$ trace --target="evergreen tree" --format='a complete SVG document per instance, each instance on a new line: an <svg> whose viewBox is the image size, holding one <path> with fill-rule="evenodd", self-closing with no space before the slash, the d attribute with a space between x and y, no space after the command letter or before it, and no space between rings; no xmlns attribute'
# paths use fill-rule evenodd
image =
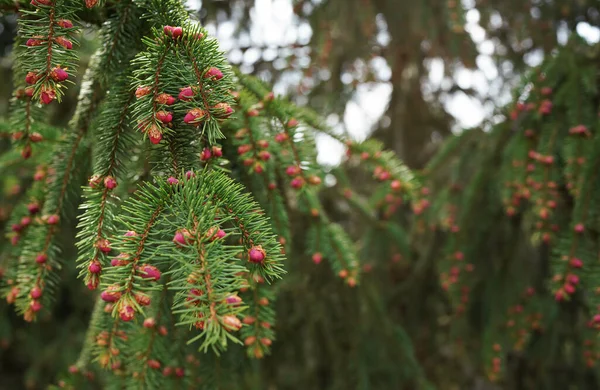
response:
<svg viewBox="0 0 600 390"><path fill-rule="evenodd" d="M426 103L419 86L426 58L438 56L472 63L475 53L462 27L462 6L451 0L441 10L428 2L417 5L401 1L297 1L295 11L315 24L329 19L330 28L316 29L311 44L322 48L310 69L339 64L370 54L364 46L342 49L373 35L374 14L385 13L393 42L405 40L411 45L389 47L398 79L406 81L404 94L395 89L390 106L397 134L376 132L396 153L375 139L357 143L331 130L317 113L274 94L267 83L228 64L216 41L179 0L34 0L26 2L1 1L0 8L18 15L18 33L12 51L13 92L7 120L0 121L2 202L0 220L6 235L0 243L0 291L7 302L0 320L1 358L7 388L191 388L439 389L472 388L480 379L511 389L598 389L596 333L600 324L597 297L598 220L595 210L598 152L598 48L573 35L568 44L556 50L556 37L540 27L552 19L574 29L577 21L598 21L593 3L546 2L522 10L522 3L486 2L477 5L486 19L499 11L508 27L521 24L532 45L509 45L521 32L486 26L510 52L506 56L523 75L510 106L497 108L507 118L488 129L473 129L448 138L432 159L424 150L432 130L418 134L405 130L413 112L416 124L447 123L434 104ZM315 136L328 136L347 146L347 158L333 170L316 163ZM322 88L341 91L333 111L343 107L353 91L339 84L339 74L311 90L312 104L321 101ZM522 56L540 47L548 54L542 65L526 72ZM343 36L339 53L335 44L343 17L364 27ZM88 58L86 37L96 35L99 47ZM426 40L431 51L420 52Z"/></svg>

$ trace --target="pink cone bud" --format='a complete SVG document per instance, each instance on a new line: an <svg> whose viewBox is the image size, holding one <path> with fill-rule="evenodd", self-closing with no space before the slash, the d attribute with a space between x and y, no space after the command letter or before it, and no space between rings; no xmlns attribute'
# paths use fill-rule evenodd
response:
<svg viewBox="0 0 600 390"><path fill-rule="evenodd" d="M96 260L95 260L91 262L88 267L89 272L93 274L98 274L101 272L102 268L100 263Z"/></svg>
<svg viewBox="0 0 600 390"><path fill-rule="evenodd" d="M175 103L177 99L170 95L171 94L161 93L156 98L156 102L160 104L162 104L171 105Z"/></svg>
<svg viewBox="0 0 600 390"><path fill-rule="evenodd" d="M38 79L38 75L34 72L28 72L25 78L25 82L28 84L35 84Z"/></svg>
<svg viewBox="0 0 600 390"><path fill-rule="evenodd" d="M216 234L216 238L219 239L221 239L225 237L226 236L226 232L224 230L220 229L219 229Z"/></svg>
<svg viewBox="0 0 600 390"><path fill-rule="evenodd" d="M202 152L200 157L202 161L206 161L210 159L212 156L211 150L207 148L204 148Z"/></svg>
<svg viewBox="0 0 600 390"><path fill-rule="evenodd" d="M66 19L62 19L57 22L57 25L63 28L71 28L73 27L73 23L70 20Z"/></svg>
<svg viewBox="0 0 600 390"><path fill-rule="evenodd" d="M31 302L30 307L33 312L38 312L43 308L42 303L37 300L35 300Z"/></svg>
<svg viewBox="0 0 600 390"><path fill-rule="evenodd" d="M300 177L297 177L293 179L292 180L290 183L291 187L295 189L299 189L302 188L304 184L304 180Z"/></svg>
<svg viewBox="0 0 600 390"><path fill-rule="evenodd" d="M574 293L575 293L576 289L575 286L574 286L570 284L565 284L563 287L565 292L570 295Z"/></svg>
<svg viewBox="0 0 600 390"><path fill-rule="evenodd" d="M195 173L192 171L187 171L185 174L187 180L189 180L194 177L195 177Z"/></svg>
<svg viewBox="0 0 600 390"><path fill-rule="evenodd" d="M259 152L259 156L263 161L267 161L271 158L271 154L267 151L265 150Z"/></svg>
<svg viewBox="0 0 600 390"><path fill-rule="evenodd" d="M151 90L151 88L147 86L141 86L137 88L135 94L136 98L138 99L146 95L150 94Z"/></svg>
<svg viewBox="0 0 600 390"><path fill-rule="evenodd" d="M180 245L187 245L188 242L193 238L190 232L186 229L179 229L181 230L177 230L173 239L173 243Z"/></svg>
<svg viewBox="0 0 600 390"><path fill-rule="evenodd" d="M223 74L219 69L215 67L212 67L205 73L204 77L208 79L210 79L219 80L223 78Z"/></svg>
<svg viewBox="0 0 600 390"><path fill-rule="evenodd" d="M236 306L242 303L242 300L239 296L235 295L231 295L226 298L226 303Z"/></svg>
<svg viewBox="0 0 600 390"><path fill-rule="evenodd" d="M117 187L117 181L112 176L108 176L104 178L104 183L105 187L111 190Z"/></svg>
<svg viewBox="0 0 600 390"><path fill-rule="evenodd" d="M567 276L567 280L570 284L575 285L577 285L579 282L579 277L576 275L572 274Z"/></svg>
<svg viewBox="0 0 600 390"><path fill-rule="evenodd" d="M121 320L126 322L131 321L134 317L135 312L134 308L129 305L123 305L119 311L119 315Z"/></svg>
<svg viewBox="0 0 600 390"><path fill-rule="evenodd" d="M211 150L212 150L212 154L217 158L222 157L222 149L220 147L214 146L213 146Z"/></svg>
<svg viewBox="0 0 600 390"><path fill-rule="evenodd" d="M185 375L185 371L184 368L178 367L176 368L175 369L175 375L180 378L184 376Z"/></svg>
<svg viewBox="0 0 600 390"><path fill-rule="evenodd" d="M59 220L59 216L55 214L53 214L47 217L47 223L50 225L54 225L58 224Z"/></svg>
<svg viewBox="0 0 600 390"><path fill-rule="evenodd" d="M26 46L30 47L39 46L45 43L44 42L42 39L31 38L26 41Z"/></svg>
<svg viewBox="0 0 600 390"><path fill-rule="evenodd" d="M137 269L141 271L140 277L147 279L154 279L155 281L159 280L161 276L161 272L154 266L146 264L145 264L143 265L142 265Z"/></svg>
<svg viewBox="0 0 600 390"><path fill-rule="evenodd" d="M46 262L48 258L46 254L42 253L40 254L38 254L35 259L36 263L41 264L47 263Z"/></svg>
<svg viewBox="0 0 600 390"><path fill-rule="evenodd" d="M107 287L107 289L102 292L100 297L103 301L111 303L117 302L121 297L122 293L118 290L120 290L120 286L118 285L112 285Z"/></svg>
<svg viewBox="0 0 600 390"><path fill-rule="evenodd" d="M570 266L574 268L581 268L583 265L583 261L577 258L572 258L570 261Z"/></svg>
<svg viewBox="0 0 600 390"><path fill-rule="evenodd" d="M63 47L68 50L72 49L72 42L69 40L61 36L56 38L55 37L55 42Z"/></svg>
<svg viewBox="0 0 600 390"><path fill-rule="evenodd" d="M111 250L110 242L106 239L101 239L103 238L97 240L96 246L101 252L105 253L109 253Z"/></svg>
<svg viewBox="0 0 600 390"><path fill-rule="evenodd" d="M156 321L154 318L150 317L151 318L146 318L143 323L143 326L146 328L152 328L156 325Z"/></svg>
<svg viewBox="0 0 600 390"><path fill-rule="evenodd" d="M287 122L286 126L289 128L296 127L298 125L298 121L294 118L292 118Z"/></svg>
<svg viewBox="0 0 600 390"><path fill-rule="evenodd" d="M575 232L580 234L584 232L585 228L583 224L581 223L579 223L575 225L574 230Z"/></svg>
<svg viewBox="0 0 600 390"><path fill-rule="evenodd" d="M32 288L30 292L30 297L33 299L39 299L42 295L42 290L38 287L36 286Z"/></svg>
<svg viewBox="0 0 600 390"><path fill-rule="evenodd" d="M133 237L137 236L137 233L134 231L125 231L127 232L123 235L126 237Z"/></svg>
<svg viewBox="0 0 600 390"><path fill-rule="evenodd" d="M54 90L50 89L45 89L47 90L42 90L40 97L42 103L45 104L50 104L55 98L56 100L56 94Z"/></svg>
<svg viewBox="0 0 600 390"><path fill-rule="evenodd" d="M39 204L37 203L29 203L27 206L28 210L30 214L37 214L40 210Z"/></svg>
<svg viewBox="0 0 600 390"><path fill-rule="evenodd" d="M171 112L163 111L157 111L155 115L156 119L160 121L165 124L172 122L173 116Z"/></svg>
<svg viewBox="0 0 600 390"><path fill-rule="evenodd" d="M317 265L321 263L323 258L322 254L319 252L312 254L312 262L313 260L314 264L318 264Z"/></svg>
<svg viewBox="0 0 600 390"><path fill-rule="evenodd" d="M69 75L68 74L65 70L59 67L55 67L51 72L50 75L55 81L60 82L67 80Z"/></svg>
<svg viewBox="0 0 600 390"><path fill-rule="evenodd" d="M249 257L249 261L253 263L262 263L266 257L266 253L264 249L260 246L253 246L249 251L248 253Z"/></svg>
<svg viewBox="0 0 600 390"><path fill-rule="evenodd" d="M192 100L194 96L194 92L192 88L193 87L188 86L187 87L181 88L179 93L178 98L183 101L188 101Z"/></svg>
<svg viewBox="0 0 600 390"><path fill-rule="evenodd" d="M31 222L31 217L27 216L26 216L21 219L21 225L24 227L28 226Z"/></svg>
<svg viewBox="0 0 600 390"><path fill-rule="evenodd" d="M137 303L141 306L149 306L151 303L151 299L148 295L140 293L136 293L134 296L135 299Z"/></svg>
<svg viewBox="0 0 600 390"><path fill-rule="evenodd" d="M175 185L179 183L178 179L175 179L177 178L171 176L167 179L167 183L171 185Z"/></svg>
<svg viewBox="0 0 600 390"><path fill-rule="evenodd" d="M214 115L216 117L220 119L225 119L229 117L233 112L233 110L229 104L222 102L223 103L218 103L212 107L211 106L211 111Z"/></svg>
<svg viewBox="0 0 600 390"><path fill-rule="evenodd" d="M152 125L148 130L148 135L151 143L154 144L159 144L162 139L162 133L160 129L156 125Z"/></svg>
<svg viewBox="0 0 600 390"><path fill-rule="evenodd" d="M241 321L235 316L231 315L227 315L222 317L222 325L230 330L238 331L237 330L241 329L242 325Z"/></svg>
<svg viewBox="0 0 600 390"><path fill-rule="evenodd" d="M195 108L189 111L188 111L184 118L184 122L188 124L196 125L196 126L200 124L205 118L207 113L203 110L199 108Z"/></svg>
<svg viewBox="0 0 600 390"><path fill-rule="evenodd" d="M288 166L286 169L286 174L289 176L294 176L300 174L301 170L301 168L297 166L293 165L294 166Z"/></svg>

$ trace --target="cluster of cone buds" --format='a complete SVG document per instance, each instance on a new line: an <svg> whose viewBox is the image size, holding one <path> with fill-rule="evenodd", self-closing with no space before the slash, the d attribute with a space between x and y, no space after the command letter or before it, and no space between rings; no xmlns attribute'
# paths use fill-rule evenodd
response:
<svg viewBox="0 0 600 390"><path fill-rule="evenodd" d="M38 203L34 201L28 204L27 207L30 215L23 216L19 223L12 224L11 227L12 232L11 235L11 241L12 245L17 245L20 239L20 237L31 224L33 221L32 217L40 212L40 207Z"/></svg>
<svg viewBox="0 0 600 390"><path fill-rule="evenodd" d="M533 150L528 151L528 157L532 160L539 162L545 165L552 165L554 162L554 156L550 155L544 155Z"/></svg>
<svg viewBox="0 0 600 390"><path fill-rule="evenodd" d="M244 339L244 344L248 347L255 358L259 359L264 358L265 350L272 345L272 340L266 337L258 338L255 336L249 336Z"/></svg>
<svg viewBox="0 0 600 390"><path fill-rule="evenodd" d="M297 165L291 165L286 168L286 175L293 178L290 182L290 186L295 189L301 189L307 182L312 185L320 185L322 181L320 177L316 175L310 175L305 179L301 168Z"/></svg>
<svg viewBox="0 0 600 390"><path fill-rule="evenodd" d="M569 134L573 135L577 135L587 137L591 136L591 134L586 125L580 124L569 129Z"/></svg>
<svg viewBox="0 0 600 390"><path fill-rule="evenodd" d="M249 143L238 146L237 152L241 159L244 165L252 168L253 172L260 174L264 173L264 162L271 160L271 154L267 149L270 143L266 140L257 140L254 146ZM250 129L242 128L236 134L236 138L240 139L245 137L249 133Z"/></svg>
<svg viewBox="0 0 600 390"><path fill-rule="evenodd" d="M502 355L502 348L500 344L496 343L492 346L493 352L493 356L490 363L492 363L490 372L488 374L488 378L493 382L499 379L500 371L501 373Z"/></svg>
<svg viewBox="0 0 600 390"><path fill-rule="evenodd" d="M210 160L212 158L218 158L222 157L223 153L221 147L215 145L210 148L204 148L200 156L200 160L205 162Z"/></svg>
<svg viewBox="0 0 600 390"><path fill-rule="evenodd" d="M178 229L175 234L172 240L177 246L185 246L191 244L195 240L196 236L196 232L185 229ZM214 241L219 239L223 239L227 235L225 231L216 226L212 226L214 227L209 228L203 236L210 241Z"/></svg>
<svg viewBox="0 0 600 390"><path fill-rule="evenodd" d="M577 269L581 268L583 264L580 259L576 258L571 258L569 261L570 272L564 275L558 274L553 276L553 281L562 284L555 293L555 300L559 302L565 300L569 296L575 293L579 284L580 280L579 276L575 273Z"/></svg>
<svg viewBox="0 0 600 390"><path fill-rule="evenodd" d="M338 276L342 279L344 279L347 285L351 287L355 287L357 283L356 278L356 274L357 274L356 270L351 271L350 273L347 269L343 269L338 272Z"/></svg>
<svg viewBox="0 0 600 390"><path fill-rule="evenodd" d="M56 91L53 85L47 82L51 80L58 83L63 82L68 79L69 75L64 67L56 66L47 73L28 72L25 78L26 83L30 85L36 84L41 79L43 83L40 90L40 102L47 105L57 98ZM54 43L63 47L64 49L71 50L73 46L72 42L64 36L58 36L53 38L41 36L35 36L26 40L26 46L30 47L41 46L47 46L48 39L52 39ZM55 26L64 29L69 29L73 28L73 23L69 20L65 19L61 19L54 22ZM41 4L46 5L51 5L51 0L32 0L32 4L37 6ZM33 96L33 88L29 87L22 92L20 96Z"/></svg>
<svg viewBox="0 0 600 390"><path fill-rule="evenodd" d="M88 185L92 188L99 188L103 185L106 189L111 190L115 189L116 188L118 184L116 180L113 176L108 175L108 176L103 177L99 175L94 175L90 177L88 181Z"/></svg>

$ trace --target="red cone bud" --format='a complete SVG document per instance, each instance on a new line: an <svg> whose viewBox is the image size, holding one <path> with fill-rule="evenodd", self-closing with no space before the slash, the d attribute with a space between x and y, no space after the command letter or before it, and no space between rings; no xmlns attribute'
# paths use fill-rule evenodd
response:
<svg viewBox="0 0 600 390"><path fill-rule="evenodd" d="M298 121L294 118L292 118L287 122L286 126L289 128L296 127L298 125Z"/></svg>
<svg viewBox="0 0 600 390"><path fill-rule="evenodd" d="M47 217L47 223L50 225L54 225L58 224L59 220L59 216L55 214L53 214Z"/></svg>
<svg viewBox="0 0 600 390"><path fill-rule="evenodd" d="M286 169L286 174L289 176L294 176L300 174L301 170L301 168L297 166L293 165L294 166L288 166Z"/></svg>
<svg viewBox="0 0 600 390"><path fill-rule="evenodd" d="M96 246L101 252L105 253L109 253L111 250L110 242L106 239L99 238L96 244Z"/></svg>
<svg viewBox="0 0 600 390"><path fill-rule="evenodd" d="M584 232L585 230L585 228L583 224L581 223L579 223L575 225L574 230L575 232L580 234Z"/></svg>
<svg viewBox="0 0 600 390"><path fill-rule="evenodd" d="M222 157L222 149L220 147L214 146L212 148L212 154L216 157Z"/></svg>
<svg viewBox="0 0 600 390"><path fill-rule="evenodd" d="M167 179L167 183L171 185L175 185L179 183L178 179L175 179L177 178L171 176Z"/></svg>

